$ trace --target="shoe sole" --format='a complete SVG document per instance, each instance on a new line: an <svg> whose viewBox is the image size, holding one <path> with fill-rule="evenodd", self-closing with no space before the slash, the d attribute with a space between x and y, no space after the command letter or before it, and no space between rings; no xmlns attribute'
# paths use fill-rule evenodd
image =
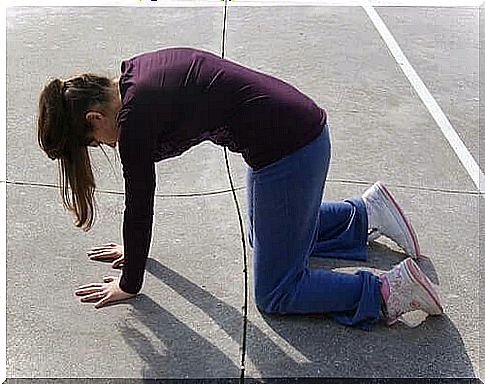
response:
<svg viewBox="0 0 485 384"><path fill-rule="evenodd" d="M405 270L411 280L420 286L422 289L423 294L421 298L426 302L429 308L431 308L430 312L427 312L431 315L439 315L443 313L443 308L439 296L436 289L434 285L424 273L419 268L415 262L411 258L404 261Z"/></svg>
<svg viewBox="0 0 485 384"><path fill-rule="evenodd" d="M368 233L368 242L372 242L378 239L381 235L377 229L370 229Z"/></svg>
<svg viewBox="0 0 485 384"><path fill-rule="evenodd" d="M411 239L414 250L414 255L409 255L412 257L417 259L420 255L420 249L417 237L415 233L414 229L404 214L404 213L391 194L381 181L375 182L375 184L379 191L391 202L393 207L396 209L399 214L399 217L403 222L408 234Z"/></svg>

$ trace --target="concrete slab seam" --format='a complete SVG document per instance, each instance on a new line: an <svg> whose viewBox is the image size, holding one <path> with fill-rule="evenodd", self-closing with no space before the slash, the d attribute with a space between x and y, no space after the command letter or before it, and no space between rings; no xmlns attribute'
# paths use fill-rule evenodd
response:
<svg viewBox="0 0 485 384"><path fill-rule="evenodd" d="M399 184L386 183L386 186L399 189L430 192L439 193L460 195L479 196L483 195L483 193L476 191L458 190L438 188L414 186ZM171 194L163 193L155 193L155 197L167 198L182 197L201 197L215 195L219 195L233 192L229 189L225 190L212 191L196 193L175 193ZM328 179L327 178L326 183L335 184L343 184L358 185L364 187L370 186L375 182L360 180L350 180ZM8 180L6 184L25 186L50 188L59 189L59 185L53 184L29 182L15 181ZM103 194L124 195L124 191L109 190L101 188L96 189L96 193ZM235 191L246 190L245 186L235 187ZM4 183L6 182L0 182L0 185Z"/></svg>
<svg viewBox="0 0 485 384"><path fill-rule="evenodd" d="M362 0L362 6L389 49L395 59L428 110L469 175L480 193L485 193L485 176L477 163L453 127L437 102L412 66L385 24L372 5L369 0Z"/></svg>

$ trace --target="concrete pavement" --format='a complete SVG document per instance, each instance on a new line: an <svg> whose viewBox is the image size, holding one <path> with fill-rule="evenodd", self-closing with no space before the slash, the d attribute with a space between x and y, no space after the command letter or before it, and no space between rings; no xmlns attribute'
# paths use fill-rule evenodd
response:
<svg viewBox="0 0 485 384"><path fill-rule="evenodd" d="M34 117L39 93L49 77L64 77L87 70L116 76L122 59L140 52L168 46L190 46L220 52L223 8L31 8L12 8L7 11L7 378L238 378L242 295L242 252L238 221L226 174L222 149L206 141L179 157L157 163L157 191L153 237L143 290L136 298L97 310L92 303L80 303L73 291L80 285L99 280L105 274L119 274L107 263L89 261L85 253L91 246L110 241L121 242L123 183L119 160L108 150L113 170L99 150L92 150L98 187L99 221L87 235L72 225L72 218L63 210L56 185L58 167L41 152L36 142ZM332 161L326 189L327 199L340 199L363 192L374 180L383 180L394 193L416 228L426 260L422 262L439 281L445 302L445 316L429 319L417 328L378 326L370 333L341 326L322 316L263 316L250 301L247 377L363 377L470 378L478 375L480 365L479 270L479 197L475 186L363 10L358 7L235 7L228 9L226 58L279 77L298 87L328 111L332 145ZM478 9L384 8L376 9L478 162ZM384 270L399 262L403 255L382 243L372 246L368 263L312 260L313 266L353 271L361 267ZM229 154L240 203L245 214L245 164L239 155Z"/></svg>

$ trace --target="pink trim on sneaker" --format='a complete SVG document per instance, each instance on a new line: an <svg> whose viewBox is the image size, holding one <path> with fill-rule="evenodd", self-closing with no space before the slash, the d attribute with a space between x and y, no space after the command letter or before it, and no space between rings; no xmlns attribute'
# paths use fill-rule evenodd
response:
<svg viewBox="0 0 485 384"><path fill-rule="evenodd" d="M378 186L386 195L398 210L410 234L414 247L417 259L420 255L420 249L416 234L413 228L409 222L407 220L402 210L395 200L391 194L387 189L382 182L378 181L376 183Z"/></svg>
<svg viewBox="0 0 485 384"><path fill-rule="evenodd" d="M406 267L410 273L413 280L421 285L427 292L433 300L441 312L443 312L443 309L438 296L437 298L435 291L430 284L430 282L426 276L424 279L419 278L425 273L419 271L416 269L416 265L412 259L405 260Z"/></svg>

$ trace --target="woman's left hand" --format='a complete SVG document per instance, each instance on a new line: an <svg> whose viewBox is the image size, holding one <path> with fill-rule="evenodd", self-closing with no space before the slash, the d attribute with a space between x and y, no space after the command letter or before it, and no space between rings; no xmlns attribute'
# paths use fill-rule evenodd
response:
<svg viewBox="0 0 485 384"><path fill-rule="evenodd" d="M136 294L131 294L123 291L119 286L119 277L107 276L103 278L104 283L93 283L81 286L75 291L75 295L82 296L81 301L88 301L102 298L96 303L95 308L99 308L109 302L110 302L128 299L136 296Z"/></svg>

